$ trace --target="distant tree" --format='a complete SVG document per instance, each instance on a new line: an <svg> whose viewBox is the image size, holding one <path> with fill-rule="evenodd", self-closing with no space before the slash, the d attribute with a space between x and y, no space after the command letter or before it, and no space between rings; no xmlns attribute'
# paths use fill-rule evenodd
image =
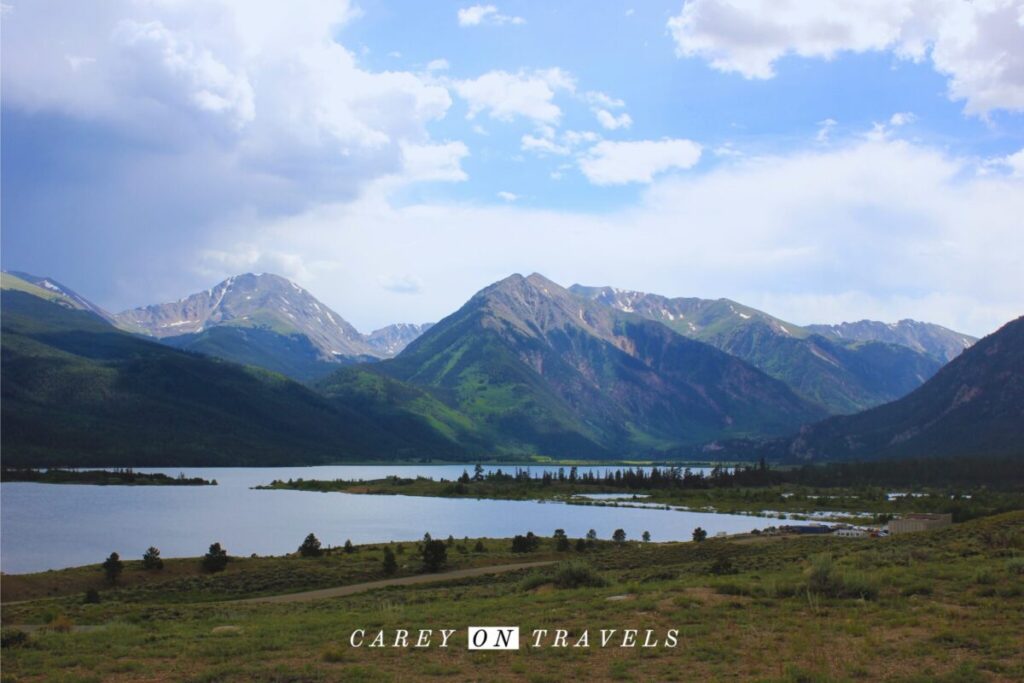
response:
<svg viewBox="0 0 1024 683"><path fill-rule="evenodd" d="M470 477L467 471L464 469L462 474L457 480L459 484L466 484L470 483Z"/></svg>
<svg viewBox="0 0 1024 683"><path fill-rule="evenodd" d="M216 573L224 570L228 562L228 555L226 549L222 548L219 542L214 542L209 548L208 552L204 556L202 562L202 568L209 573Z"/></svg>
<svg viewBox="0 0 1024 683"><path fill-rule="evenodd" d="M575 549L578 552L585 552L588 547L587 541L581 538L576 540Z"/></svg>
<svg viewBox="0 0 1024 683"><path fill-rule="evenodd" d="M478 540L474 547L474 552L481 553L486 552L486 549L482 541L483 540Z"/></svg>
<svg viewBox="0 0 1024 683"><path fill-rule="evenodd" d="M614 531L612 537L613 540L618 543L624 543L626 540L626 533L623 529L619 528Z"/></svg>
<svg viewBox="0 0 1024 683"><path fill-rule="evenodd" d="M700 527L698 527L693 530L692 537L693 541L698 542L704 541L707 536L707 532Z"/></svg>
<svg viewBox="0 0 1024 683"><path fill-rule="evenodd" d="M432 539L430 532L426 532L423 537L423 542L425 543L429 543Z"/></svg>
<svg viewBox="0 0 1024 683"><path fill-rule="evenodd" d="M651 538L651 536L650 532L645 530L642 535L642 540L645 542L650 542Z"/></svg>
<svg viewBox="0 0 1024 683"><path fill-rule="evenodd" d="M389 547L386 547L384 551L383 563L382 567L384 574L391 576L397 571L398 567L395 555Z"/></svg>
<svg viewBox="0 0 1024 683"><path fill-rule="evenodd" d="M350 539L347 539L344 545L344 553L350 554L355 552L355 548Z"/></svg>
<svg viewBox="0 0 1024 683"><path fill-rule="evenodd" d="M447 548L443 541L437 540L432 540L424 544L422 556L423 566L426 572L435 572L441 569L447 563Z"/></svg>
<svg viewBox="0 0 1024 683"><path fill-rule="evenodd" d="M323 551L319 539L312 533L309 533L297 550L302 557L318 557L322 555Z"/></svg>
<svg viewBox="0 0 1024 683"><path fill-rule="evenodd" d="M401 555L405 553L405 549L403 544L399 543L396 547L396 554Z"/></svg>
<svg viewBox="0 0 1024 683"><path fill-rule="evenodd" d="M570 542L564 530L565 529L556 529L553 536L555 541L556 550L560 552L568 551L571 547Z"/></svg>
<svg viewBox="0 0 1024 683"><path fill-rule="evenodd" d="M587 533L585 538L589 541L596 541L597 537L597 533L595 529L590 529Z"/></svg>
<svg viewBox="0 0 1024 683"><path fill-rule="evenodd" d="M98 591L94 588L89 588L85 593L83 602L86 604L96 604L100 602L100 596Z"/></svg>
<svg viewBox="0 0 1024 683"><path fill-rule="evenodd" d="M124 568L123 562L120 559L118 553L112 552L102 565L107 580L112 584L116 583Z"/></svg>
<svg viewBox="0 0 1024 683"><path fill-rule="evenodd" d="M449 535L449 536L446 540L446 544L449 548L450 547L454 545L455 540L453 535Z"/></svg>
<svg viewBox="0 0 1024 683"><path fill-rule="evenodd" d="M147 570L162 570L164 565L158 548L150 546L143 556L143 567Z"/></svg>
<svg viewBox="0 0 1024 683"><path fill-rule="evenodd" d="M473 476L474 481L482 481L484 478L484 470L481 464L477 463L474 469L474 478Z"/></svg>

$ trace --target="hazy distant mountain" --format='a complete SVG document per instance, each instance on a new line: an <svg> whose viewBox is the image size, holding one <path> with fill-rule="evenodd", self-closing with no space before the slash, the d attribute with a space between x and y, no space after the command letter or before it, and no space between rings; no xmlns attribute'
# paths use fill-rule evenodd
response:
<svg viewBox="0 0 1024 683"><path fill-rule="evenodd" d="M397 323L374 331L365 337L367 343L377 351L382 357L392 357L399 353L415 339L432 327L433 323L418 324L404 323Z"/></svg>
<svg viewBox="0 0 1024 683"><path fill-rule="evenodd" d="M572 293L538 274L525 277L515 274L479 292L469 302L411 343L397 358L366 368L430 390L471 420L507 452L538 452L552 455L575 456L653 452L722 436L779 433L825 413L794 394L788 387L737 358L677 334L662 325L632 314L621 312Z"/></svg>
<svg viewBox="0 0 1024 683"><path fill-rule="evenodd" d="M37 276L28 273L17 271L10 271L4 275L10 282L3 288L16 288L35 294L40 294L22 286L16 286L15 282L20 281L39 288L49 295L43 297L63 303L77 309L89 311L108 321L113 321L113 316L108 312L68 287L49 277ZM9 276L13 276L12 280Z"/></svg>
<svg viewBox="0 0 1024 683"><path fill-rule="evenodd" d="M339 315L302 288L286 279L272 274L244 274L229 278L212 288L175 302L142 307L116 314L115 321L124 329L155 337L171 346L276 371L302 381L314 381L337 369L337 365L373 361L395 355L428 326L405 324L393 325L364 336Z"/></svg>
<svg viewBox="0 0 1024 683"><path fill-rule="evenodd" d="M900 456L946 456L1007 455L1024 457L1024 320L1022 316L967 349L922 386L902 399L855 415L831 418L803 428L797 436L786 441L777 450L780 456L805 460L840 459L865 459Z"/></svg>
<svg viewBox="0 0 1024 683"><path fill-rule="evenodd" d="M857 322L846 322L835 325L809 325L806 329L814 333L838 340L849 341L878 341L899 344L929 355L944 363L949 362L976 342L977 338L948 329L939 325L906 319L894 323L887 323L865 320Z"/></svg>
<svg viewBox="0 0 1024 683"><path fill-rule="evenodd" d="M702 341L744 360L790 386L801 396L822 406L832 413L851 413L889 401L907 394L933 375L944 362L922 351L897 343L833 339L727 299L670 298L654 294L603 287L574 285L570 291L617 310L637 314L665 325L685 336Z"/></svg>

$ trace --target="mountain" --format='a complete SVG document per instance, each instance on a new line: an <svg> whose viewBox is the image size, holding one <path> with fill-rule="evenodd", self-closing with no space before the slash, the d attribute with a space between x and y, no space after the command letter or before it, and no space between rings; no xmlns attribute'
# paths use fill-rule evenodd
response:
<svg viewBox="0 0 1024 683"><path fill-rule="evenodd" d="M3 274L4 281L3 288L8 289L19 289L48 300L58 302L70 308L88 311L109 322L113 321L113 316L108 312L68 287L49 277L42 277L19 271L10 271Z"/></svg>
<svg viewBox="0 0 1024 683"><path fill-rule="evenodd" d="M400 323L390 325L374 331L365 337L366 342L383 357L393 357L399 353L414 340L432 327L433 323L418 324Z"/></svg>
<svg viewBox="0 0 1024 683"><path fill-rule="evenodd" d="M905 319L895 323L887 323L865 320L857 322L846 322L835 325L809 325L806 329L812 332L835 340L848 341L876 341L902 345L933 357L944 364L952 360L976 342L976 338L935 324L919 322L914 320Z"/></svg>
<svg viewBox="0 0 1024 683"><path fill-rule="evenodd" d="M274 274L242 274L228 279L210 289L174 302L137 308L117 314L113 319L121 329L154 337L171 346L281 373L303 382L313 382L326 376L342 365L373 361L394 356L430 325L397 324L364 336L339 315L295 283Z"/></svg>
<svg viewBox="0 0 1024 683"><path fill-rule="evenodd" d="M538 274L526 277L516 274L484 289L457 311L429 329L394 359L360 369L424 388L471 421L505 453L535 453L571 457L654 453L727 435L777 434L825 413L797 396L788 387L739 359L634 314L622 312L574 294Z"/></svg>
<svg viewBox="0 0 1024 683"><path fill-rule="evenodd" d="M0 413L4 464L42 466L173 466L294 465L344 461L423 457L465 458L465 449L440 431L422 413L429 413L429 405L414 413L395 406L384 412L353 392L327 397L277 374L177 350L117 329L90 311L67 305L62 296L3 274L0 369L3 377Z"/></svg>
<svg viewBox="0 0 1024 683"><path fill-rule="evenodd" d="M919 388L902 399L855 415L834 417L803 428L797 436L771 446L780 457L804 460L845 460L911 456L922 457L991 455L1024 457L1024 316L1009 323L964 351Z"/></svg>
<svg viewBox="0 0 1024 683"><path fill-rule="evenodd" d="M794 389L800 396L821 406L833 414L853 413L906 395L934 374L945 361L904 345L885 341L832 339L728 299L670 298L654 294L610 288L575 285L570 289L576 294L616 310L636 314L661 323L683 335L706 343L746 361Z"/></svg>

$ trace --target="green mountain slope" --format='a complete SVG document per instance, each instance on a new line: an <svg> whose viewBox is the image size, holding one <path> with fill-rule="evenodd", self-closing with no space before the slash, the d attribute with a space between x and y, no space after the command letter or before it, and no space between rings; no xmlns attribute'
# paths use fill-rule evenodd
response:
<svg viewBox="0 0 1024 683"><path fill-rule="evenodd" d="M915 391L900 400L851 416L834 417L803 428L796 437L771 445L777 456L804 460L839 459L867 459L906 456L968 456L977 455L1024 456L1024 320L1024 316L1011 322L966 350Z"/></svg>
<svg viewBox="0 0 1024 683"><path fill-rule="evenodd" d="M186 466L311 464L355 459L455 455L463 451L440 437L424 447L425 440L411 441L389 426L389 417L373 415L369 407L328 399L282 376L172 349L119 331L90 312L69 308L14 287L2 291L2 449L6 465L171 465Z"/></svg>
<svg viewBox="0 0 1024 683"><path fill-rule="evenodd" d="M658 295L610 288L574 285L570 291L617 310L634 313L659 322L688 337L702 341L748 362L794 389L798 394L836 414L852 413L904 396L933 375L944 362L924 352L897 343L829 338L728 299L669 298Z"/></svg>
<svg viewBox="0 0 1024 683"><path fill-rule="evenodd" d="M662 325L591 302L536 274L526 278L516 274L481 291L460 309L411 343L397 358L377 364L373 370L428 389L472 421L505 452L533 452L570 457L652 453L721 436L778 433L822 414L782 384L743 362L702 343L686 339Z"/></svg>

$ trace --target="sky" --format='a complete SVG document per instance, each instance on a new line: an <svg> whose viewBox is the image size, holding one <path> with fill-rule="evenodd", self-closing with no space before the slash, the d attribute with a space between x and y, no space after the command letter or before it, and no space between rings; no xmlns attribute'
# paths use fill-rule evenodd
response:
<svg viewBox="0 0 1024 683"><path fill-rule="evenodd" d="M433 322L455 310L479 289L512 273L539 272L562 284L608 285L668 295L734 299L798 324L915 318L983 336L1024 311L1024 0L751 0L496 2L297 0L287 3L250 0L7 0L1 5L2 71L0 98L0 258L3 268L51 276L112 311L180 298L242 272L273 272L298 282L364 332L395 322Z"/></svg>

